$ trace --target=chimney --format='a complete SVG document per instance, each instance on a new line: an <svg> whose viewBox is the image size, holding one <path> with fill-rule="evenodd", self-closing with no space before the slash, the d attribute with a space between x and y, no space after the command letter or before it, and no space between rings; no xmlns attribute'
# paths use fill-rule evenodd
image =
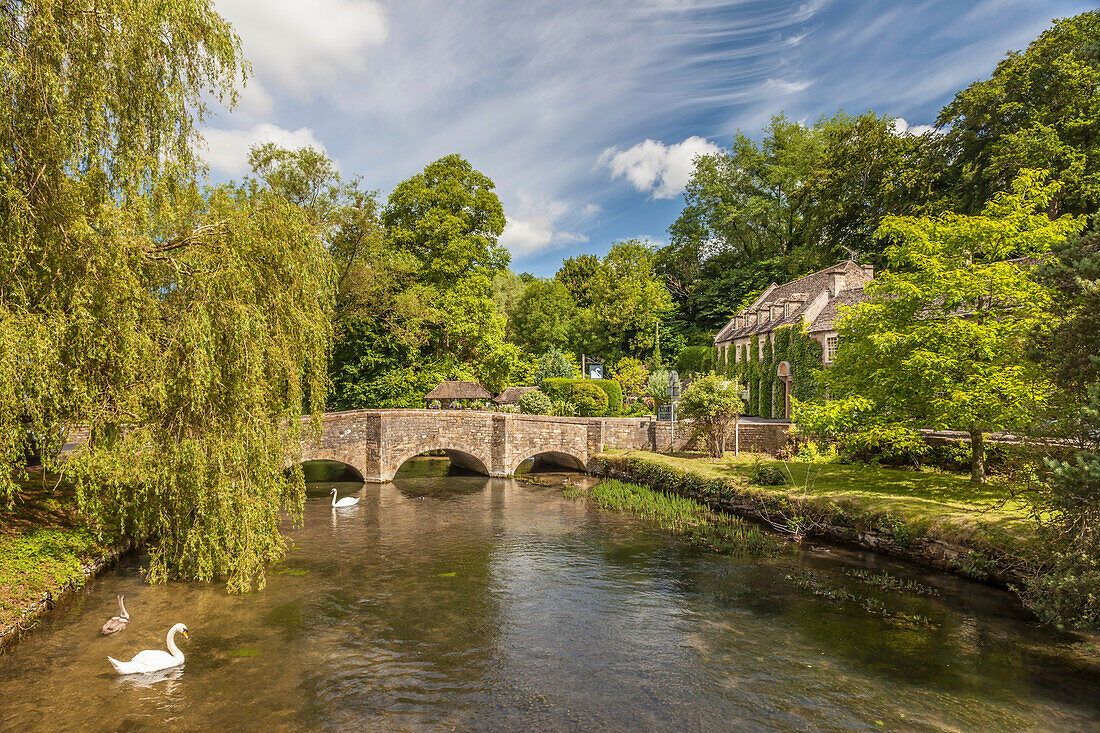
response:
<svg viewBox="0 0 1100 733"><path fill-rule="evenodd" d="M860 266L863 271L865 279L869 281L874 279L874 266L870 264L864 264Z"/></svg>
<svg viewBox="0 0 1100 733"><path fill-rule="evenodd" d="M830 289L833 297L837 296L839 292L845 288L846 276L844 272L832 272L831 277Z"/></svg>

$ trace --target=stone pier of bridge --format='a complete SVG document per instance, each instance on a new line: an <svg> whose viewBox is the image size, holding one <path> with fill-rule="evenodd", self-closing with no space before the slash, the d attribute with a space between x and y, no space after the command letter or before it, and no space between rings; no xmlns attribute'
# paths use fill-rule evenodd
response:
<svg viewBox="0 0 1100 733"><path fill-rule="evenodd" d="M390 481L403 463L412 457L432 451L444 451L454 464L490 476L510 476L528 457L580 470L593 469L596 456L607 448L659 451L682 450L689 447L692 432L689 423L677 423L674 446L672 424L646 418L580 417L557 417L483 411L398 409L392 410L359 410L324 414L321 436L302 444L301 461L336 460L353 468L367 482ZM778 450L779 431L772 428L746 430L742 426L742 447L770 451Z"/></svg>

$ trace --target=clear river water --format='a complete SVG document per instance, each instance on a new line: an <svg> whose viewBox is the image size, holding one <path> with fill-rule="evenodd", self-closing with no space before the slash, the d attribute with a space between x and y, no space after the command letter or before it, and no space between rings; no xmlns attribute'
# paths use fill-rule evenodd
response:
<svg viewBox="0 0 1100 733"><path fill-rule="evenodd" d="M708 552L641 520L563 497L561 487L498 479L433 475L438 460L384 485L338 484L342 495L356 491L362 500L353 509L331 510L327 483L311 485L302 528L288 531L292 546L285 560L272 566L265 591L230 597L218 584L178 583L152 587L142 582L140 554L102 574L0 659L0 730L288 730L662 730L1100 731L1100 662L1093 642L1038 627L1006 592L841 548L797 548L775 559L746 559ZM105 657L127 659L143 648L164 648L165 631L177 621L189 625L191 639L179 641L187 662L174 671L153 676L116 677ZM852 571L859 568L922 584L925 594L888 590L861 582ZM100 637L97 629L115 611L117 592L125 593L133 621L120 635ZM820 585L847 590L856 601L816 593L795 580L810 570Z"/></svg>

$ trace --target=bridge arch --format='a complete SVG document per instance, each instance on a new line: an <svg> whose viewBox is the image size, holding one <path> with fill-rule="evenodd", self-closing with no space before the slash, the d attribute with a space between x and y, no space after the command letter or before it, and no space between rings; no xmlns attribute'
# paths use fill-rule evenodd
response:
<svg viewBox="0 0 1100 733"><path fill-rule="evenodd" d="M583 472L587 470L587 465L583 457L569 450L540 450L514 461L508 471L508 475L513 475L526 460L534 459L537 464L540 460L549 463L558 465L566 468Z"/></svg>
<svg viewBox="0 0 1100 733"><path fill-rule="evenodd" d="M408 461L419 456L435 451L442 451L454 466L488 476L490 472L491 458L487 455L479 455L473 451L434 445L430 445L426 447L419 446L401 453L398 458L392 461L392 473L383 479L391 481L403 465Z"/></svg>

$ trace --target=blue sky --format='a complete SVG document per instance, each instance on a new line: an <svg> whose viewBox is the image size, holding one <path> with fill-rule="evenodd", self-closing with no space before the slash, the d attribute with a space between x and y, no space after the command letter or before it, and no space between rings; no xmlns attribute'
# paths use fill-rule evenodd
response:
<svg viewBox="0 0 1100 733"><path fill-rule="evenodd" d="M586 252L601 254L617 239L642 236L662 244L682 205L681 195L694 155L725 147L739 128L754 137L775 112L808 122L841 109L854 114L869 110L900 117L914 127L930 123L955 90L989 74L1008 49L1021 49L1056 18L1090 10L1091 3L1025 0L830 1L606 0L402 0L215 0L215 7L235 25L254 70L237 109L212 116L204 133L212 179L243 176L248 145L263 141L322 147L346 173L385 193L441 155L459 152L495 181L510 224L501 240L513 254L513 270L552 275L564 257Z"/></svg>

